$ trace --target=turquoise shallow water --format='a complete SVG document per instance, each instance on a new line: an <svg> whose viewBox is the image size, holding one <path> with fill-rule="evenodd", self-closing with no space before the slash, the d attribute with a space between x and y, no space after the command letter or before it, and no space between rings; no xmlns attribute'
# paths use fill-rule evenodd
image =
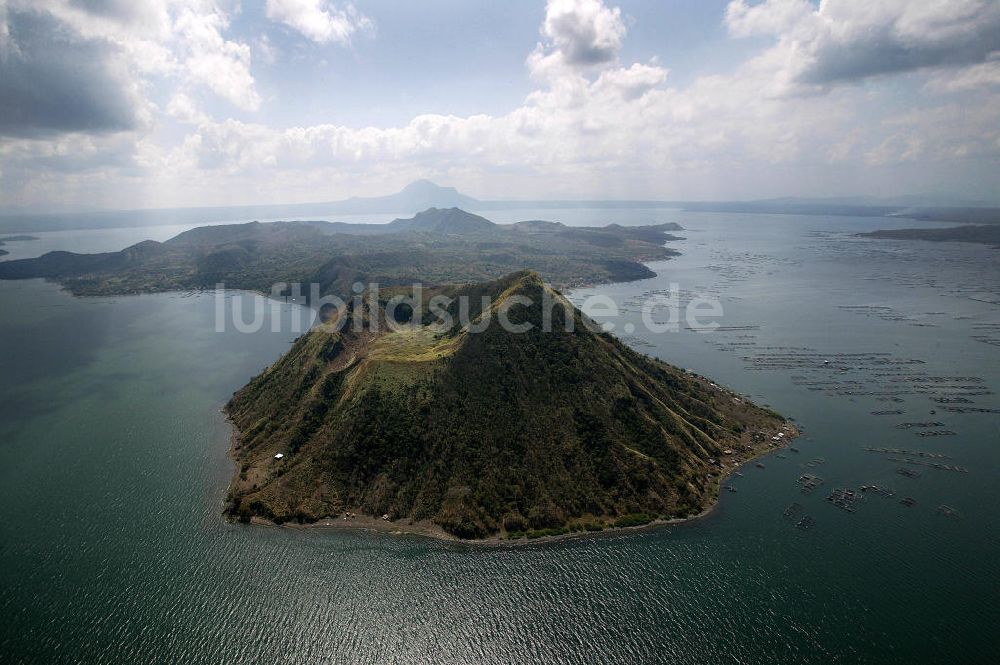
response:
<svg viewBox="0 0 1000 665"><path fill-rule="evenodd" d="M851 237L858 230L913 223L861 219L609 211L620 222L678 221L687 228L678 259L656 265L657 279L595 288L624 304L668 284L721 299L729 332L621 333L642 350L712 377L796 418L805 431L797 454L786 451L742 472L711 517L671 529L514 548L481 548L379 534L248 527L223 523L219 513L232 466L226 456L229 431L219 409L233 391L287 348L292 333L215 333L213 296L172 294L111 299L75 299L42 282L0 282L0 542L0 662L249 662L354 660L364 662L991 662L998 645L998 415L947 412L935 397L963 393L976 408L1000 408L1000 388L997 347L980 340L987 325L999 322L1000 270L995 251L972 245L874 242ZM38 243L11 244L12 258L51 249L111 250L148 236L169 237L175 229L45 234ZM868 445L937 452L968 474L896 462L862 449ZM875 483L893 488L895 497L866 496L851 514L824 501L831 489ZM940 419L955 436L923 437L896 424ZM596 224L577 210L503 214ZM802 531L781 514L793 502L817 521ZM803 472L823 476L824 484L809 496L795 482ZM640 316L627 311L611 319L619 331ZM776 354L801 353L794 367L777 366ZM895 473L901 465L922 474L913 479ZM940 515L941 503L956 509L959 518ZM900 415L872 416L875 410L902 410Z"/></svg>

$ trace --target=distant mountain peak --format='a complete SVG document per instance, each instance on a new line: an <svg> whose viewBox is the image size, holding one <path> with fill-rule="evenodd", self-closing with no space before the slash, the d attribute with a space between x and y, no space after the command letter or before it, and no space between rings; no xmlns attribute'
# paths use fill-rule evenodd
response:
<svg viewBox="0 0 1000 665"><path fill-rule="evenodd" d="M424 210L431 207L440 208L460 207L467 208L476 208L480 206L479 200L460 193L456 188L441 186L427 179L420 179L410 183L397 193L386 196L365 198L355 197L343 202L345 210L352 212L403 212Z"/></svg>
<svg viewBox="0 0 1000 665"><path fill-rule="evenodd" d="M407 219L397 219L390 223L392 227L403 230L453 234L495 230L496 224L485 218L465 211L457 207L442 208L430 207Z"/></svg>
<svg viewBox="0 0 1000 665"><path fill-rule="evenodd" d="M458 189L451 187L444 187L437 184L428 179L419 179L408 184L398 193L403 194L416 194L439 193L445 193L459 195Z"/></svg>

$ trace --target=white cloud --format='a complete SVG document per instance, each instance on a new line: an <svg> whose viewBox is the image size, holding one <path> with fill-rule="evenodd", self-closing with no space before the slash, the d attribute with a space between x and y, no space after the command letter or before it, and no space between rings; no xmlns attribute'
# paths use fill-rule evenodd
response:
<svg viewBox="0 0 1000 665"><path fill-rule="evenodd" d="M857 81L876 76L933 68L968 65L985 61L993 51L1000 50L1000 4L994 0L822 0L817 8L805 0L770 0L751 6L744 0L733 0L727 7L725 22L733 36L774 35L778 44L765 56L785 62L780 75L789 86L825 88L833 84Z"/></svg>
<svg viewBox="0 0 1000 665"><path fill-rule="evenodd" d="M813 14L813 5L806 0L770 0L754 5L749 5L743 0L735 0L726 7L725 22L731 34L742 37L758 35L779 35L794 28Z"/></svg>
<svg viewBox="0 0 1000 665"><path fill-rule="evenodd" d="M621 65L617 55L586 67L571 67L553 41L528 56L528 69L541 84L520 106L503 115L422 115L402 126L354 128L330 124L275 130L262 125L231 121L201 125L177 163L191 163L227 177L252 179L279 174L284 186L294 181L293 172L321 187L352 177L362 182L377 173L397 178L436 172L446 165L449 172L482 182L506 177L531 192L532 183L545 182L541 195L553 195L553 187L569 187L568 195L582 195L589 179L604 190L612 186L629 196L667 186L673 194L695 196L723 183L731 197L742 179L750 188L762 181L762 173L860 163L876 168L920 160L936 161L1000 155L996 111L965 115L958 127L946 127L949 109L916 109L911 116L885 119L884 99L857 88L841 87L821 96L783 95L787 63L773 49L744 63L729 74L699 77L683 88L666 87L668 71L654 62ZM983 144L973 149L975 135L986 137Z"/></svg>
<svg viewBox="0 0 1000 665"><path fill-rule="evenodd" d="M266 14L268 19L287 25L314 42L323 43L349 44L353 35L357 32L371 29L373 24L370 19L358 12L353 4L347 3L342 10L326 0L266 0Z"/></svg>
<svg viewBox="0 0 1000 665"><path fill-rule="evenodd" d="M658 66L635 63L627 68L609 70L602 73L595 84L596 90L611 90L629 101L640 98L664 82L668 74L666 69Z"/></svg>
<svg viewBox="0 0 1000 665"><path fill-rule="evenodd" d="M926 142L922 137L904 134L892 134L887 137L877 146L866 153L865 158L870 165L879 166L903 162L911 162L921 157L926 149Z"/></svg>
<svg viewBox="0 0 1000 665"><path fill-rule="evenodd" d="M121 86L136 98L137 113L148 113L149 103L136 93L160 79L167 79L183 85L208 89L242 110L251 111L259 108L260 100L251 71L251 53L248 44L226 37L230 20L227 0L157 0L87 3L70 0L5 0L3 15L13 11L51 23L48 35L35 35L39 48L47 48L52 41L70 40L103 45L108 62L121 80ZM10 49L8 20L2 20L0 47Z"/></svg>
<svg viewBox="0 0 1000 665"><path fill-rule="evenodd" d="M260 98L255 88L255 81L250 71L251 55L250 47L244 43L225 39L223 33L228 27L228 16L218 7L210 6L186 7L179 12L173 26L186 53L183 61L188 80L208 88L241 109L250 111L257 110L260 105Z"/></svg>
<svg viewBox="0 0 1000 665"><path fill-rule="evenodd" d="M278 58L278 50L265 33L255 40L253 48L258 60L272 65L276 63Z"/></svg>
<svg viewBox="0 0 1000 665"><path fill-rule="evenodd" d="M964 105L953 103L927 108L915 109L887 117L881 123L883 140L864 155L868 164L879 165L902 163L918 159L935 161L962 160L972 158L1000 159L1000 95L990 94L984 99L982 104Z"/></svg>
<svg viewBox="0 0 1000 665"><path fill-rule="evenodd" d="M577 66L589 66L613 61L620 49L626 32L619 7L609 8L600 0L549 0L541 32L562 55L567 64Z"/></svg>
<svg viewBox="0 0 1000 665"><path fill-rule="evenodd" d="M672 85L666 68L656 62L621 62L626 23L618 9L597 1L551 0L541 27L543 42L527 58L527 69L537 84L520 105L505 113L471 115L425 114L391 127L351 127L329 123L300 127L270 127L262 122L210 118L198 106L207 87L244 109L258 105L247 46L229 34L228 16L212 1L163 2L164 11L144 14L143 40L91 18L75 20L79 30L120 43L124 53L160 53L136 78L141 81L161 77L172 83L164 113L185 125L186 136L166 144L150 138L116 139L0 144L5 169L0 191L6 199L58 200L102 187L124 189L127 195L155 197L117 206L318 200L350 193L377 193L408 179L442 173L459 186L499 195L507 186L526 196L749 197L816 192L790 190L808 171L826 188L830 169L843 169L851 179L874 183L873 174L901 165L944 164L942 172L960 173L965 163L1000 159L1000 99L987 88L997 81L996 58L945 70L943 62L915 75L905 114L890 88L831 84L844 78L809 82L837 61L829 49L864 43L864 27L928 53L928 43L970 44L970 16L988 19L980 3L955 0L965 13L944 4L912 3L917 9L888 0L868 6L846 0L828 0L817 7L806 1L731 2L725 20L733 35L776 35L776 43L728 72L698 77L683 85ZM960 98L919 95L926 79L925 91L977 96ZM60 160L69 165L64 176L55 175ZM255 55L274 45L255 42Z"/></svg>
<svg viewBox="0 0 1000 665"><path fill-rule="evenodd" d="M931 91L942 93L952 93L983 89L1000 87L1000 51L993 53L989 61L954 71L948 71L937 74L928 82L926 88Z"/></svg>
<svg viewBox="0 0 1000 665"><path fill-rule="evenodd" d="M196 103L187 95L182 92L178 92L169 101L165 111L168 115L183 123L197 125L209 122L209 117L198 109Z"/></svg>
<svg viewBox="0 0 1000 665"><path fill-rule="evenodd" d="M626 32L620 9L606 7L602 0L549 0L546 6L546 14L540 29L544 42L538 44L526 60L532 77L540 81L554 83L561 78L578 78L586 71L605 68L615 63Z"/></svg>
<svg viewBox="0 0 1000 665"><path fill-rule="evenodd" d="M88 37L61 30L61 24L53 15L24 8L12 8L9 12L5 5L0 10L2 40L0 44L0 135L45 137L54 134L77 131L99 133L131 130L140 126L147 118L138 87L122 62L117 47L105 39Z"/></svg>

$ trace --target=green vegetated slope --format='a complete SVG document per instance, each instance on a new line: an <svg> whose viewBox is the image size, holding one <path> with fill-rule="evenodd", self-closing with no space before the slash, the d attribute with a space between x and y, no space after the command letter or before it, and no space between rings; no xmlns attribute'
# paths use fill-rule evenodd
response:
<svg viewBox="0 0 1000 665"><path fill-rule="evenodd" d="M493 323L477 334L458 327L440 331L424 325L397 332L372 332L372 310L345 312L363 322L363 328L352 320L339 332L323 326L301 337L287 354L235 395L227 410L239 433L233 450L240 469L231 489L231 512L243 519L311 521L349 511L407 521L428 521L461 539L520 534L528 530L557 532L573 527L599 528L620 519L685 516L697 513L713 498L712 463L730 447L747 450L780 425L780 419L693 375L632 351L609 334L587 330L581 313L554 291L553 332L541 331L545 286L537 273L522 271L491 283L453 289L452 294L490 295L494 304L473 323L482 324L486 315ZM512 323L532 323L531 332L511 333L496 323L497 309L506 310ZM574 331L565 332L565 315L573 318ZM531 299L532 305L519 304L517 295Z"/></svg>

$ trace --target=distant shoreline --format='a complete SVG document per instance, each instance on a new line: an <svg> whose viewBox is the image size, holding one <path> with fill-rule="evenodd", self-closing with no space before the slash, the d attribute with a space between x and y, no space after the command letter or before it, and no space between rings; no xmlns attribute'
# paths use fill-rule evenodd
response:
<svg viewBox="0 0 1000 665"><path fill-rule="evenodd" d="M935 242L954 242L973 243L989 245L1000 249L1000 224L978 224L943 228L925 229L910 228L902 229L879 230L858 234L858 236L871 239L912 240Z"/></svg>
<svg viewBox="0 0 1000 665"><path fill-rule="evenodd" d="M984 202L978 204L936 205L918 202L861 202L806 199L777 199L749 201L587 200L479 200L453 192L456 196L434 197L413 201L392 196L327 202L118 210L88 210L73 212L54 212L0 211L0 231L8 233L130 228L181 225L211 225L253 220L302 219L319 219L369 215L388 216L411 213L432 206L443 207L456 206L481 213L517 210L674 210L684 212L886 218L941 223L974 224L1000 224L1000 207Z"/></svg>

